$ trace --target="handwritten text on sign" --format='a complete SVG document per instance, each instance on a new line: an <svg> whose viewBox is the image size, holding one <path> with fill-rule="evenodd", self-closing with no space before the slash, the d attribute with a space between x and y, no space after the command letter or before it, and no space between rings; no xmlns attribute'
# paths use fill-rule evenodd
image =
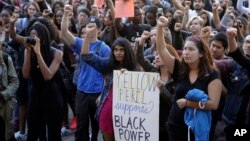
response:
<svg viewBox="0 0 250 141"><path fill-rule="evenodd" d="M114 71L113 82L113 121L115 136L115 141L158 141L159 127L158 122L159 124L159 90L156 85L156 81L159 80L159 74L155 73L138 72L134 72L126 71L123 74L119 71Z"/></svg>

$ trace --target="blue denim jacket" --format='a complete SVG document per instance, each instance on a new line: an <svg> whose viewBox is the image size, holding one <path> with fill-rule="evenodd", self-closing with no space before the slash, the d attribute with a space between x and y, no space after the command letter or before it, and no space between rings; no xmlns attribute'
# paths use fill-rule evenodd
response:
<svg viewBox="0 0 250 141"><path fill-rule="evenodd" d="M106 72L107 68L110 64L111 63L109 58L102 58L92 53L88 54L81 54L81 58L83 62L84 60L86 63L94 68L104 76L106 76L105 83L104 81L104 86L101 93L101 98L97 108L96 114L96 118L98 119L100 111L101 111L102 107L108 96L109 91L111 86L112 86L113 80L113 72Z"/></svg>
<svg viewBox="0 0 250 141"><path fill-rule="evenodd" d="M237 113L238 113L241 106L243 99L247 96L245 95L240 95L240 92L241 90L249 79L250 77L250 73L236 62L234 60L230 60L228 63L228 68L226 68L230 75L229 76L227 81L228 83L227 92L226 96L225 103L222 115L222 119L224 120L226 124L235 124Z"/></svg>

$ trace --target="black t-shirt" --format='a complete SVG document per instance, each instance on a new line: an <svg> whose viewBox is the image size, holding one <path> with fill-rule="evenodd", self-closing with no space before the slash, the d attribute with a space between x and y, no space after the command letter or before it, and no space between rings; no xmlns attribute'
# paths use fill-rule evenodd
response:
<svg viewBox="0 0 250 141"><path fill-rule="evenodd" d="M178 99L183 98L185 97L188 91L195 88L204 91L207 95L208 93L208 84L212 81L220 78L219 72L215 70L211 72L203 77L198 77L195 82L191 84L190 79L189 81L189 76L181 77L180 78L178 74L180 69L180 62L176 60L175 63L173 74L173 78L175 83L176 83L175 96L174 102L173 104L169 115L168 124L185 127L184 116L185 108L181 109L179 108L177 103L176 102Z"/></svg>
<svg viewBox="0 0 250 141"><path fill-rule="evenodd" d="M121 35L126 38L131 42L133 43L137 37L141 37L142 34L144 30L149 31L151 30L151 27L150 26L146 24L142 24L139 26L135 26L129 23L130 24L124 24L123 27L124 27L122 32ZM147 48L149 47L149 43L148 42L144 43L147 45L143 46Z"/></svg>

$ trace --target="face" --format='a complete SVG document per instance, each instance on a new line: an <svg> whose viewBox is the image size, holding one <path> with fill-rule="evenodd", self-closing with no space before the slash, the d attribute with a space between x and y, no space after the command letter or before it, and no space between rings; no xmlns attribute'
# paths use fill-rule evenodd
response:
<svg viewBox="0 0 250 141"><path fill-rule="evenodd" d="M107 14L106 15L104 19L104 23L106 26L110 26L113 25L112 19L110 19L110 17L109 13Z"/></svg>
<svg viewBox="0 0 250 141"><path fill-rule="evenodd" d="M82 12L81 11L78 15L78 21L83 24L87 22L88 18L88 15L86 13Z"/></svg>
<svg viewBox="0 0 250 141"><path fill-rule="evenodd" d="M32 29L30 32L30 36L38 36L38 34L36 30Z"/></svg>
<svg viewBox="0 0 250 141"><path fill-rule="evenodd" d="M250 56L250 35L248 35L245 39L244 43L243 44L243 51L245 55Z"/></svg>
<svg viewBox="0 0 250 141"><path fill-rule="evenodd" d="M207 22L207 18L208 20L207 14L204 13L199 16L203 19L204 22L204 26Z"/></svg>
<svg viewBox="0 0 250 141"><path fill-rule="evenodd" d="M193 34L194 35L198 33L198 31L199 33L202 27L198 19L194 19L191 23L189 27L189 29Z"/></svg>
<svg viewBox="0 0 250 141"><path fill-rule="evenodd" d="M164 62L163 62L161 57L160 56L158 52L157 52L155 56L155 61L154 61L156 66L160 67L163 66L164 66Z"/></svg>
<svg viewBox="0 0 250 141"><path fill-rule="evenodd" d="M31 16L35 13L37 12L37 11L34 5L31 4L28 8L27 10L27 14L30 16Z"/></svg>
<svg viewBox="0 0 250 141"><path fill-rule="evenodd" d="M234 23L234 19L231 18L227 18L227 26L229 27L233 27Z"/></svg>
<svg viewBox="0 0 250 141"><path fill-rule="evenodd" d="M154 27L156 24L156 16L152 13L147 13L145 18L146 18L147 23L152 27Z"/></svg>
<svg viewBox="0 0 250 141"><path fill-rule="evenodd" d="M243 33L244 36L245 32L245 27L240 20L236 19L234 22L234 27L238 27L241 33Z"/></svg>
<svg viewBox="0 0 250 141"><path fill-rule="evenodd" d="M114 55L116 60L120 62L122 62L124 60L125 52L124 47L120 46L121 45L116 45L114 48Z"/></svg>
<svg viewBox="0 0 250 141"><path fill-rule="evenodd" d="M156 36L157 30L156 29L152 29L150 32L150 36L151 44L154 44L156 41Z"/></svg>
<svg viewBox="0 0 250 141"><path fill-rule="evenodd" d="M134 3L135 6L140 6L138 7L143 8L145 5L142 0L135 0Z"/></svg>
<svg viewBox="0 0 250 141"><path fill-rule="evenodd" d="M55 10L60 8L64 8L59 5L61 4L57 4L54 6Z"/></svg>
<svg viewBox="0 0 250 141"><path fill-rule="evenodd" d="M171 22L173 17L172 13L168 12L167 13L166 11L165 16L169 21L170 24Z"/></svg>
<svg viewBox="0 0 250 141"><path fill-rule="evenodd" d="M86 34L86 28L82 28L80 33L80 37L83 38L85 38Z"/></svg>
<svg viewBox="0 0 250 141"><path fill-rule="evenodd" d="M193 5L194 9L198 11L203 9L204 5L203 1L201 0L194 0Z"/></svg>
<svg viewBox="0 0 250 141"><path fill-rule="evenodd" d="M211 51L213 56L216 60L219 60L223 58L224 57L224 53L225 51L223 45L222 47L222 43L223 42L219 41L214 40L214 42L213 40L210 46Z"/></svg>
<svg viewBox="0 0 250 141"><path fill-rule="evenodd" d="M199 51L197 47L193 41L187 41L184 46L182 56L185 62L186 63L190 65L193 64L199 64L200 58L201 56L202 58L202 56Z"/></svg>
<svg viewBox="0 0 250 141"><path fill-rule="evenodd" d="M132 18L133 22L133 23L138 24L140 24L142 21L142 10L141 9L137 9L135 12L135 15L133 19Z"/></svg>
<svg viewBox="0 0 250 141"><path fill-rule="evenodd" d="M63 15L63 11L59 10L58 10L56 14L56 21L59 25L61 23Z"/></svg>
<svg viewBox="0 0 250 141"><path fill-rule="evenodd" d="M5 10L2 10L1 14L0 15L2 19L4 22L4 24L8 24L10 22L10 18L11 16L9 12Z"/></svg>

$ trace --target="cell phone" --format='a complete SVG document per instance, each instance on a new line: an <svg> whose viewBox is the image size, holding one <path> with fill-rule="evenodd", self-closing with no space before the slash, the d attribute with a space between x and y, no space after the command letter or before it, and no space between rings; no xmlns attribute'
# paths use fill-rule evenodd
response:
<svg viewBox="0 0 250 141"><path fill-rule="evenodd" d="M157 11L157 16L159 17L163 15L163 8L158 8Z"/></svg>

